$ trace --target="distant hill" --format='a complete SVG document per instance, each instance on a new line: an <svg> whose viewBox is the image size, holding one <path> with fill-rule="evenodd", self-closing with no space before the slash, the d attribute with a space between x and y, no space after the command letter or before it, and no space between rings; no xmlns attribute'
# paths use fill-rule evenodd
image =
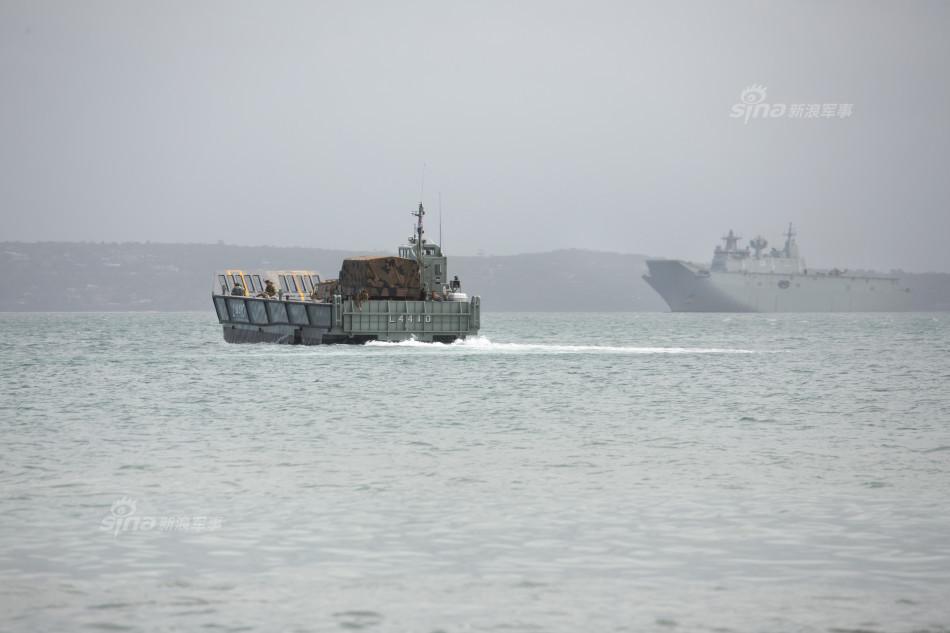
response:
<svg viewBox="0 0 950 633"><path fill-rule="evenodd" d="M0 311L58 311L211 310L210 295L214 271L234 266L251 270L278 269L315 269L326 278L336 277L342 258L364 252L320 249L191 244L122 243L0 242L0 260L5 274L0 275ZM510 256L449 257L449 273L459 275L465 291L480 294L486 311L667 311L665 303L640 277L645 271L645 256L572 249ZM950 273L905 274L918 310L950 310Z"/></svg>

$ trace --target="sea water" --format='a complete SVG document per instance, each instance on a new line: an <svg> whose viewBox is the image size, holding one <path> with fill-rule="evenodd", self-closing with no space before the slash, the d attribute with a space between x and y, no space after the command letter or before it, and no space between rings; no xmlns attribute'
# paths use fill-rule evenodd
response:
<svg viewBox="0 0 950 633"><path fill-rule="evenodd" d="M0 630L5 631L461 631L950 631L950 316L943 314L732 315L642 314L484 314L482 336L452 345L415 343L317 347L225 344L212 312L179 314L0 314Z"/></svg>

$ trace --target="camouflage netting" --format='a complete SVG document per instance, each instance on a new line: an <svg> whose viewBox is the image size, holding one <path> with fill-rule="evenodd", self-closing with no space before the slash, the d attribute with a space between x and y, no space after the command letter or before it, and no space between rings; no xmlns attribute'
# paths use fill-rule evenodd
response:
<svg viewBox="0 0 950 633"><path fill-rule="evenodd" d="M418 264L415 260L391 256L385 257L367 257L352 257L344 260L339 277L339 288L343 296L358 297L364 289L369 299L402 298L416 299L420 295L421 287Z"/></svg>
<svg viewBox="0 0 950 633"><path fill-rule="evenodd" d="M319 284L316 287L316 299L323 301L328 301L332 300L333 295L338 292L338 281L334 279L327 280L321 280Z"/></svg>

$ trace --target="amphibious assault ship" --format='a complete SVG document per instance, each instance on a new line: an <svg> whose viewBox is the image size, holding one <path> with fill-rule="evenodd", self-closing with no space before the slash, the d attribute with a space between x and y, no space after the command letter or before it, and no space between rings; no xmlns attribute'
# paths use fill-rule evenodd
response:
<svg viewBox="0 0 950 633"><path fill-rule="evenodd" d="M731 230L722 239L725 245L715 247L712 262L707 266L679 260L651 259L646 262L649 273L643 277L661 296L673 312L824 312L897 311L909 309L910 303L909 291L896 276L841 270L810 270L800 256L791 223L786 233L784 247L765 252L769 242L760 235L749 241L747 248L739 248L740 237Z"/></svg>
<svg viewBox="0 0 950 633"><path fill-rule="evenodd" d="M424 206L420 203L415 215L414 235L398 251L398 256L345 258L338 279L323 280L315 271L304 270L255 272L231 269L216 273L212 294L213 303L226 341L231 343L264 342L312 345L338 343L364 343L370 341L403 341L411 338L425 342L450 342L477 334L480 326L480 298L463 293L458 278L448 279L447 260L439 245L426 240L423 226Z"/></svg>

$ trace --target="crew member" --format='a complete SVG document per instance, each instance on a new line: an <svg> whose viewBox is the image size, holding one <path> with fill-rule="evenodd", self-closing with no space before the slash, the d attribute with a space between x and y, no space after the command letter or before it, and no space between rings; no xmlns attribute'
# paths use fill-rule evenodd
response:
<svg viewBox="0 0 950 633"><path fill-rule="evenodd" d="M458 290L460 290L461 286L460 281L457 275L455 275L452 280L451 283L451 288L453 291Z"/></svg>
<svg viewBox="0 0 950 633"><path fill-rule="evenodd" d="M240 281L236 281L231 291L231 295L238 296L245 296L245 290Z"/></svg>
<svg viewBox="0 0 950 633"><path fill-rule="evenodd" d="M265 282L264 294L269 298L273 298L277 296L277 292L273 282L269 278Z"/></svg>

